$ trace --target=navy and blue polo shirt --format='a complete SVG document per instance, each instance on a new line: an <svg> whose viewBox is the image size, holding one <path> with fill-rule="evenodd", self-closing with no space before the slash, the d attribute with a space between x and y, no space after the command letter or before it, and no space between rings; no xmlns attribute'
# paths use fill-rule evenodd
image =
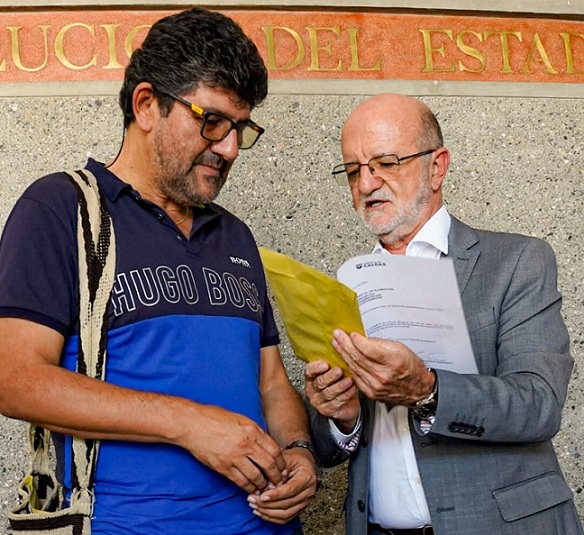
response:
<svg viewBox="0 0 584 535"><path fill-rule="evenodd" d="M266 429L259 390L260 348L277 344L279 339L267 293L265 277L255 241L248 227L226 210L214 203L194 208L194 223L189 239L184 236L167 214L95 161L89 160L87 167L97 177L112 217L116 239L116 276L109 316L106 381L120 386L182 397L243 414ZM260 520L249 508L244 491L194 458L188 451L173 445L102 440L96 474L94 534L156 534L165 533L197 535L289 534L299 522L282 526ZM66 339L61 366L76 369L78 292L76 226L77 195L65 174L57 173L41 178L27 189L9 217L0 244L0 316L22 317L58 330ZM56 440L60 473L66 487L70 488L70 437ZM183 422L196 428L198 422Z"/></svg>

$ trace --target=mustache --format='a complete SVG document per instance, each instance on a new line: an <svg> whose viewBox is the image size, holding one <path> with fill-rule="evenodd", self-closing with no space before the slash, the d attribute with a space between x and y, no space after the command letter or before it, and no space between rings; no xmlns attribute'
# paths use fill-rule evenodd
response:
<svg viewBox="0 0 584 535"><path fill-rule="evenodd" d="M194 165L203 165L210 166L215 168L220 169L224 168L226 164L226 160L219 155L212 153L203 153L197 157L194 161Z"/></svg>
<svg viewBox="0 0 584 535"><path fill-rule="evenodd" d="M392 193L388 191L383 191L377 190L367 195L361 195L360 202L365 203L375 201L384 201L393 202L395 201L395 197Z"/></svg>

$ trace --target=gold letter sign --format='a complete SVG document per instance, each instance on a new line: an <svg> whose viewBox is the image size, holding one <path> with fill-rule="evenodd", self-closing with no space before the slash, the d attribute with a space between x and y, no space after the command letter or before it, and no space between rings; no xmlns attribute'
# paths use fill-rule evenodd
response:
<svg viewBox="0 0 584 535"><path fill-rule="evenodd" d="M266 62L272 83L293 81L298 89L314 80L343 81L348 83L333 85L337 88L351 88L350 80L387 84L393 81L429 84L460 84L470 88L475 83L537 83L537 88L571 86L578 96L584 97L584 20L538 17L494 17L398 11L380 8L362 12L344 11L340 7L335 10L308 9L304 11L268 10L222 10L237 21L256 43ZM139 46L152 23L174 11L140 10L63 10L38 11L33 8L12 12L7 8L0 15L0 95L10 94L10 88L24 84L41 89L48 83L83 82L120 82L131 53Z"/></svg>

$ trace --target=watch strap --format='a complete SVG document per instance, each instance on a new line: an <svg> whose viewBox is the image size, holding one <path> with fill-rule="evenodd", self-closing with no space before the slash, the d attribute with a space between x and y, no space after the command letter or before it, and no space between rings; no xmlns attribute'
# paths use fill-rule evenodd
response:
<svg viewBox="0 0 584 535"><path fill-rule="evenodd" d="M434 418L437 410L438 396L438 378L435 370L430 368L428 369L435 377L434 387L429 395L414 404L411 408L413 416L421 420L429 420L430 418Z"/></svg>

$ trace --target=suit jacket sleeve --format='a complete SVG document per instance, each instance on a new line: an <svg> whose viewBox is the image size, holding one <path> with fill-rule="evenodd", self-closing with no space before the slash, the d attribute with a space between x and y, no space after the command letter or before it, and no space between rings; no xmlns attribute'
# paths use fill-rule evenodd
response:
<svg viewBox="0 0 584 535"><path fill-rule="evenodd" d="M330 430L329 419L319 414L310 404L307 399L305 403L309 415L311 435L313 444L319 463L326 468L338 465L345 461L349 458L350 454L338 446Z"/></svg>
<svg viewBox="0 0 584 535"><path fill-rule="evenodd" d="M557 270L555 257L550 246L543 241L518 235L477 232L480 238L474 246L479 248L474 266L461 295L474 352L480 375L464 375L438 370L439 392L438 408L432 432L461 439L501 442L537 442L551 439L559 431L562 411L573 363L569 353L569 338L561 313L561 297L557 287Z"/></svg>

